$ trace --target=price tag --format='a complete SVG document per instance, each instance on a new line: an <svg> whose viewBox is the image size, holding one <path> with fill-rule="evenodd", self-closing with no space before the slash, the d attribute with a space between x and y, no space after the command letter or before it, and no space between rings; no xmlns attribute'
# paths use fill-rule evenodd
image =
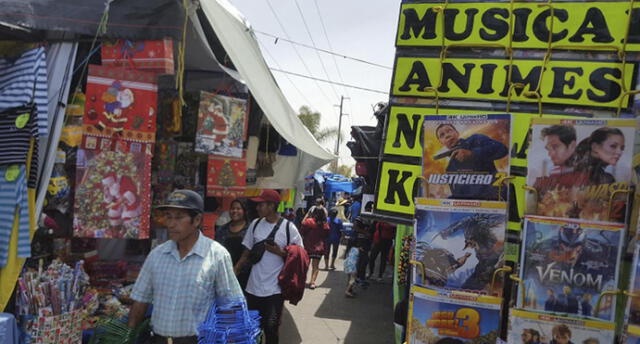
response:
<svg viewBox="0 0 640 344"><path fill-rule="evenodd" d="M15 123L16 127L19 128L24 128L27 123L28 123L29 117L30 116L29 113L23 113L16 118Z"/></svg>
<svg viewBox="0 0 640 344"><path fill-rule="evenodd" d="M12 165L8 167L5 173L5 180L8 181L15 181L18 177L20 173L20 169L18 165Z"/></svg>

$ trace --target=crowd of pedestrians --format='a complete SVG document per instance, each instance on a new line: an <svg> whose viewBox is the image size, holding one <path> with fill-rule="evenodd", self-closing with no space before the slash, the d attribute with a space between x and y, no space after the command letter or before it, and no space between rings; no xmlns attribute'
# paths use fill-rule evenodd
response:
<svg viewBox="0 0 640 344"><path fill-rule="evenodd" d="M360 215L360 198L351 199L347 195L328 207L325 200L319 197L309 209L289 209L283 213L279 213L280 194L275 190L263 190L260 196L250 199L256 206L258 218L250 219L246 201L234 200L230 205L228 222L216 228L214 242L200 233L204 203L197 193L186 190L179 190L171 195L163 207L171 240L153 250L144 265L131 297L136 301L129 317L129 326L134 327L139 324L149 305L154 304L151 323L154 334L154 343L195 343L198 324L212 302L227 302L244 297L249 309L259 311L266 344L277 344L279 340L279 329L285 300L295 305L301 298L305 288L316 290L321 261L324 260L324 270L335 271L341 243L346 245L344 271L348 275L345 296L353 298L359 291L367 288L371 279L379 281L383 279L394 236L395 226L386 223L369 221ZM180 273L172 277L164 273L170 268ZM179 306L175 307L164 307L165 303Z"/></svg>

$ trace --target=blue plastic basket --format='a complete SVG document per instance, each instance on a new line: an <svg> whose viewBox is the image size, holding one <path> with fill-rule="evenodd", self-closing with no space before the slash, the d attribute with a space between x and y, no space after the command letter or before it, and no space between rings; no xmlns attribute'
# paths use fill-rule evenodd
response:
<svg viewBox="0 0 640 344"><path fill-rule="evenodd" d="M260 321L260 317L257 311L250 311L247 307L246 301L242 299L223 305L212 305L208 312L204 322L198 328L199 335L198 340L198 344L224 344L228 343L243 344L253 344L257 343L261 336Z"/></svg>

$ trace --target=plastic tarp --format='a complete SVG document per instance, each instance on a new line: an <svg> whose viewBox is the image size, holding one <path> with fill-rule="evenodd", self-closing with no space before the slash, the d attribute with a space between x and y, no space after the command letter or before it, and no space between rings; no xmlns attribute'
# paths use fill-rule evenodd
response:
<svg viewBox="0 0 640 344"><path fill-rule="evenodd" d="M297 117L297 113L293 109L278 86L265 61L250 27L239 11L225 0L204 0L200 3L202 9L216 33L225 50L270 123L284 139L299 149L297 156L278 156L273 166L275 172L273 177L265 178L259 178L257 186L261 188L290 188L296 186L303 190L304 177L337 157L323 148Z"/></svg>
<svg viewBox="0 0 640 344"><path fill-rule="evenodd" d="M325 198L329 199L331 194L335 192L343 192L352 193L354 188L352 182L348 180L332 179L326 179L324 186L324 190Z"/></svg>
<svg viewBox="0 0 640 344"><path fill-rule="evenodd" d="M72 33L91 36L95 35L105 9L105 4L109 4L108 22L106 37L133 39L160 39L166 37L181 39L185 14L181 0L137 0L133 1L113 0L3 0L0 9L0 21L8 24L31 29Z"/></svg>
<svg viewBox="0 0 640 344"><path fill-rule="evenodd" d="M40 169L41 167L36 204L36 214L40 214L46 195L50 178L54 164L59 140L64 122L66 103L68 96L77 49L77 43L52 43L47 50L47 65L49 97L48 111L49 115L49 135L40 139Z"/></svg>

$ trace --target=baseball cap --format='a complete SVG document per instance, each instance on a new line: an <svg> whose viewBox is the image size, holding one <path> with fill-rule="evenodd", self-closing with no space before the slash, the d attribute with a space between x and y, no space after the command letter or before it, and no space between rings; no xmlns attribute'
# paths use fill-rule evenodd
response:
<svg viewBox="0 0 640 344"><path fill-rule="evenodd" d="M183 209L188 209L197 211L201 213L204 212L204 203L202 197L197 193L191 190L176 190L169 195L166 200L165 204L155 207L158 209L176 208Z"/></svg>
<svg viewBox="0 0 640 344"><path fill-rule="evenodd" d="M270 189L264 189L258 197L251 198L252 201L260 203L263 202L270 202L279 203L281 200L280 195L276 190Z"/></svg>

